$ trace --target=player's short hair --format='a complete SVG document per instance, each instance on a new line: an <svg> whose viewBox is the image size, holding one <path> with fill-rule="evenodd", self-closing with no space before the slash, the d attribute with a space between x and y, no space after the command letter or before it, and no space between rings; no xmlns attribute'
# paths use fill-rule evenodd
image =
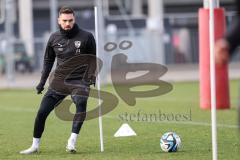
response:
<svg viewBox="0 0 240 160"><path fill-rule="evenodd" d="M75 15L74 10L72 8L66 6L62 7L59 11L59 16L62 14L71 14Z"/></svg>

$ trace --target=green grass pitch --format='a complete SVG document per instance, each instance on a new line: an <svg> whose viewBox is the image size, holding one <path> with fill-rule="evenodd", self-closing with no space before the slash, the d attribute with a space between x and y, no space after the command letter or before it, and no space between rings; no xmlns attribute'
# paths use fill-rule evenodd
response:
<svg viewBox="0 0 240 160"><path fill-rule="evenodd" d="M119 99L120 101L117 108L103 117L103 126L105 151L100 154L99 143L99 138L98 119L91 120L85 122L79 136L77 147L78 152L75 154L69 154L65 152L65 146L71 130L71 122L62 121L52 112L47 121L45 131L42 138L39 154L31 155L18 155L19 151L25 149L31 145L34 119L41 99L43 95L36 95L35 90L0 90L0 159L23 160L37 159L50 160L68 160L72 159L77 160L121 160L125 159L130 160L155 160L159 159L166 160L210 160L212 157L211 138L210 111L201 110L199 107L199 84L195 82L187 83L174 83L172 91L167 94L158 97L150 98L141 98L137 99L136 106L131 107ZM237 109L238 81L231 81L231 109L227 110L221 110L217 112L218 132L218 158L221 160L238 160L240 153L240 134L237 127ZM173 131L180 135L182 142L182 147L177 153L165 153L160 149L159 140L163 133ZM115 138L113 135L124 122L127 122L136 132L138 136L122 138ZM164 119L164 117L156 119L149 116L156 114L159 115L159 113L169 115L178 115L182 118L174 119ZM103 90L116 94L113 87L107 85ZM93 108L96 103L96 99L89 99L89 109ZM146 90L150 89L146 86L141 88L136 88L139 90Z"/></svg>

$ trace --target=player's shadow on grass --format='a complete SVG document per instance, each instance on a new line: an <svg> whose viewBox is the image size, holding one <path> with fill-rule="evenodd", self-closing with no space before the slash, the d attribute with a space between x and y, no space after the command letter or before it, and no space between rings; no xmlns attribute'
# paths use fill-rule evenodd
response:
<svg viewBox="0 0 240 160"><path fill-rule="evenodd" d="M57 159L59 157L69 157L69 155L89 155L101 153L101 152L96 150L90 151L83 151L79 150L75 153L70 153L64 150L66 149L64 148L62 149L60 150L62 151L56 150L46 150L38 151L40 152L32 155L33 156L51 156L53 160L54 159Z"/></svg>
<svg viewBox="0 0 240 160"><path fill-rule="evenodd" d="M185 153L187 152L183 150L180 150L176 152L165 152L160 150L160 151L154 153L165 154L175 154L182 153L180 154Z"/></svg>

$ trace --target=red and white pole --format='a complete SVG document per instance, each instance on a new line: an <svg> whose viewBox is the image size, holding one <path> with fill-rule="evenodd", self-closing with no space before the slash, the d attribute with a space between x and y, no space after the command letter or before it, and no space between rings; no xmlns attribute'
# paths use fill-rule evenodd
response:
<svg viewBox="0 0 240 160"><path fill-rule="evenodd" d="M204 5L208 7L199 10L199 43L200 41L199 47L200 51L199 55L200 59L199 66L200 64L200 108L207 109L211 108L211 118L212 126L211 124L212 134L212 160L218 160L217 147L217 121L216 110L217 108L221 109L230 108L229 95L228 68L228 64L220 65L216 65L215 62L215 55L214 57L215 51L214 45L216 39L222 38L226 28L225 23L224 9L219 8L219 1L213 0L204 0Z"/></svg>

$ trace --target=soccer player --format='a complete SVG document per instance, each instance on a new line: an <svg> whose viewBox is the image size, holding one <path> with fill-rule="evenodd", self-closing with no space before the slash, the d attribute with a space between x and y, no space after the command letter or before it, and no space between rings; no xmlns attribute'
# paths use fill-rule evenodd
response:
<svg viewBox="0 0 240 160"><path fill-rule="evenodd" d="M231 27L231 28L227 33L225 37L217 41L215 45L215 59L217 64L224 64L228 63L230 58L233 54L234 50L240 45L240 0L235 0L237 9L237 16ZM240 106L238 106L238 126L240 130Z"/></svg>
<svg viewBox="0 0 240 160"><path fill-rule="evenodd" d="M39 109L35 119L32 144L30 148L19 152L22 154L30 154L38 152L41 138L44 130L45 122L49 114L67 95L71 95L72 100L76 106L76 114L74 115L72 127L72 132L68 140L65 150L71 153L76 153L76 147L77 138L86 115L86 107L90 89L90 85L95 83L96 71L96 49L95 40L92 34L79 28L75 21L75 13L70 7L62 7L59 12L58 22L60 30L51 35L48 41L44 57L44 64L40 82L36 88L38 94L41 94L44 89L44 86L48 78L56 57L57 61L57 65L48 89L43 98Z"/></svg>

